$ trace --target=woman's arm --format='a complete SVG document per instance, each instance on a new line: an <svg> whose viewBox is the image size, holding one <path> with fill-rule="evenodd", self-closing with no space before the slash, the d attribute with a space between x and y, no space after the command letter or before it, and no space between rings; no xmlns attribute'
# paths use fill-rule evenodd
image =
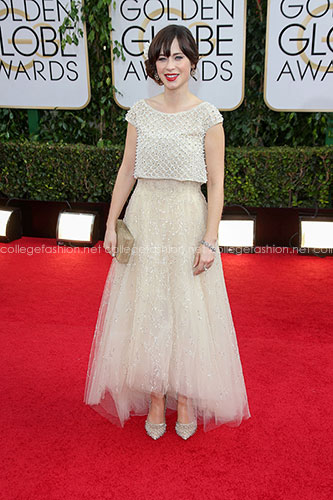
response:
<svg viewBox="0 0 333 500"><path fill-rule="evenodd" d="M115 230L116 222L131 191L136 181L136 180L133 176L135 164L137 135L137 130L132 124L128 123L124 152L122 162L118 172L115 184L113 189L111 203L107 221L107 230Z"/></svg>
<svg viewBox="0 0 333 500"><path fill-rule="evenodd" d="M223 125L220 123L208 129L205 139L205 147L207 171L207 182L208 214L206 232L203 239L213 244L217 243L219 223L221 219L224 203L224 168L225 146L225 139Z"/></svg>
<svg viewBox="0 0 333 500"><path fill-rule="evenodd" d="M224 169L225 141L224 130L222 124L218 123L207 130L205 138L205 150L207 170L207 189L208 205L207 224L205 233L203 239L215 247L218 237L218 230L224 203ZM205 245L201 244L198 248L195 257L193 267L195 268L194 275L199 274L204 271L204 265L208 269L214 263L215 253Z"/></svg>

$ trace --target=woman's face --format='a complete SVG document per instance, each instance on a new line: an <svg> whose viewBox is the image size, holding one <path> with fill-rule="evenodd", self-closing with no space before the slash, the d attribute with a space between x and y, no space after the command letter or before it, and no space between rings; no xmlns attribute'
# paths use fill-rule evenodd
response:
<svg viewBox="0 0 333 500"><path fill-rule="evenodd" d="M161 52L156 62L156 68L158 75L165 87L172 89L178 88L187 83L190 77L191 63L190 61L180 49L177 38L175 38L172 43L170 49L170 56L166 57L161 50Z"/></svg>

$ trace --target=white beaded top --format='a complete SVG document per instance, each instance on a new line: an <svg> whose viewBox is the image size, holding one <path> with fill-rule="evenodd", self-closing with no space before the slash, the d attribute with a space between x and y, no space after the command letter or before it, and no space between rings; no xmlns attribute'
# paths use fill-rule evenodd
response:
<svg viewBox="0 0 333 500"><path fill-rule="evenodd" d="M217 108L211 103L204 101L189 110L173 113L167 113L156 110L143 99L140 99L129 109L125 116L126 120L137 128L137 142L134 178L174 179L184 181L188 180L203 183L207 183L207 168L205 158L204 140L206 132L210 127L218 123L223 123L223 117Z"/></svg>

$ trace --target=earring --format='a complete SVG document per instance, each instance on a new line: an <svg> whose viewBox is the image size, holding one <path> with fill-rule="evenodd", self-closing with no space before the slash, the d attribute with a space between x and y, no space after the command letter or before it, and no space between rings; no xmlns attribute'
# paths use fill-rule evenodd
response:
<svg viewBox="0 0 333 500"><path fill-rule="evenodd" d="M193 78L195 76L196 72L195 68L191 68L190 74Z"/></svg>
<svg viewBox="0 0 333 500"><path fill-rule="evenodd" d="M158 81L161 79L159 77L157 71L155 71L154 76L155 80Z"/></svg>

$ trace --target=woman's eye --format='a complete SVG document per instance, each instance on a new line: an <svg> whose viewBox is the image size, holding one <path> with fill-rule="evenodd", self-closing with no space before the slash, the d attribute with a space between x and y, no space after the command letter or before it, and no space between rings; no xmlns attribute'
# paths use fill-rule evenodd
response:
<svg viewBox="0 0 333 500"><path fill-rule="evenodd" d="M184 58L181 56L176 56L176 59L180 59L180 60Z"/></svg>

